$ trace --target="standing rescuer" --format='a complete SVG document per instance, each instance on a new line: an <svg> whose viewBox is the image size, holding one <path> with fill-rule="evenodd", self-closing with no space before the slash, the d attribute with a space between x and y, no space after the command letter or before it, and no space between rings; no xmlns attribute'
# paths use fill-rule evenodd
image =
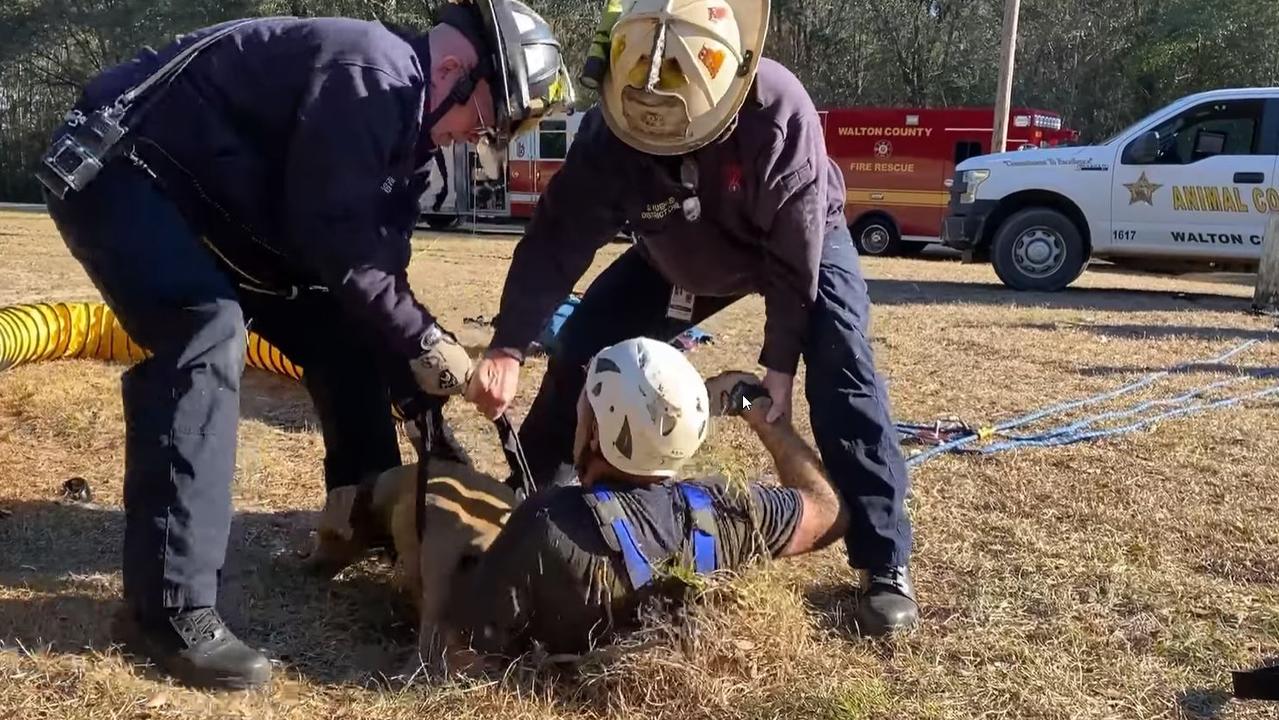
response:
<svg viewBox="0 0 1279 720"><path fill-rule="evenodd" d="M602 107L586 114L564 165L552 179L516 252L506 280L494 338L468 386L468 396L492 417L505 410L515 395L522 353L592 261L595 253L626 222L640 239L594 281L560 332L561 343L523 424L522 441L539 484L570 478L575 406L588 360L601 348L631 336L672 337L751 292L764 296L763 384L771 397L770 421L790 414L793 377L801 355L807 367L806 391L815 438L826 468L846 502L850 522L846 542L851 564L866 571L856 618L861 633L878 634L915 625L919 614L907 568L912 530L904 506L909 481L891 419L886 389L875 368L868 336L870 303L843 212L845 189L840 171L826 156L820 118L802 84L780 64L761 57L770 7L760 0L636 0L626 3L610 33L608 69L601 88Z"/></svg>
<svg viewBox="0 0 1279 720"><path fill-rule="evenodd" d="M158 51L148 51L102 73L88 85L39 170L50 212L68 246L132 336L153 354L123 375L126 426L124 592L134 646L184 683L217 687L248 687L270 679L268 659L236 638L214 609L228 539L240 388L248 324L301 366L323 430L328 503L351 494L332 492L401 463L389 402L461 391L471 367L466 353L410 290L405 269L433 148L465 139L498 150L520 126L572 97L557 43L543 19L517 0L479 0L444 4L429 32L415 33L357 20L273 18L236 21L195 32ZM324 526L312 561L325 566Z"/></svg>

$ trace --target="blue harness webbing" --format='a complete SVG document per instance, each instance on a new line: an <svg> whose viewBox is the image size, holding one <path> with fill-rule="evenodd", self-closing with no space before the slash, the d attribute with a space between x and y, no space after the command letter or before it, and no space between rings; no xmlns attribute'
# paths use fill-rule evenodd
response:
<svg viewBox="0 0 1279 720"><path fill-rule="evenodd" d="M599 488L585 495L599 522L604 539L611 549L621 555L632 588L638 590L652 582L654 575L653 566L638 543L633 525L623 512L620 503L610 490ZM692 552L694 569L699 574L709 574L716 569L714 525L711 496L703 487L680 482L677 487L687 504L690 519L689 546Z"/></svg>
<svg viewBox="0 0 1279 720"><path fill-rule="evenodd" d="M710 494L703 487L686 483L682 483L677 486L686 500L691 518L690 543L693 552L694 566L697 573L708 574L714 571L716 567L714 527L711 511L712 501Z"/></svg>

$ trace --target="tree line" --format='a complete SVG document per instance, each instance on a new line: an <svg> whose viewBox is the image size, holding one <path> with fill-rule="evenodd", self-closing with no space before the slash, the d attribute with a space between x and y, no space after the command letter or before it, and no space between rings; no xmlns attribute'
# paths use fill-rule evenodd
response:
<svg viewBox="0 0 1279 720"><path fill-rule="evenodd" d="M1084 141L1099 140L1171 100L1194 91L1221 87L1279 85L1279 2L1269 0L1023 0L1013 97L1015 104L1059 111ZM304 17L341 15L426 27L432 5L426 0L9 0L0 7L0 200L39 201L38 186L31 173L50 133L87 79L146 45L157 47L185 31L236 17L286 15ZM985 106L993 104L1003 0L773 0L766 54L788 66L803 80L819 107L894 105L925 106ZM601 0L528 0L555 26L575 75L598 19Z"/></svg>

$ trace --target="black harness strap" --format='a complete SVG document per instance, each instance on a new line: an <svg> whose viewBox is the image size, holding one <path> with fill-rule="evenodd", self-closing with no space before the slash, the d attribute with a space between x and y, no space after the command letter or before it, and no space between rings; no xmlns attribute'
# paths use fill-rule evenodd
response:
<svg viewBox="0 0 1279 720"><path fill-rule="evenodd" d="M443 421L442 410L445 399L424 397L424 405L415 412L405 413L416 425L419 435L416 445L418 460L415 494L415 524L417 535L421 539L425 526L425 504L426 490L430 475L429 464L436 450L437 433L441 433Z"/></svg>
<svg viewBox="0 0 1279 720"><path fill-rule="evenodd" d="M513 477L523 489L525 498L531 496L537 489L517 432L508 414L504 413L494 421L505 456Z"/></svg>
<svg viewBox="0 0 1279 720"><path fill-rule="evenodd" d="M420 539L425 528L425 502L430 475L429 462L434 457L472 464L458 443L448 433L445 426L442 410L447 398L428 396L423 394L406 403L402 409L405 417L411 418L418 430L419 436L415 449L418 455L418 464L416 480L415 519L416 530ZM510 418L506 413L494 421L506 460L514 478L518 480L526 498L532 495L537 489L518 435Z"/></svg>

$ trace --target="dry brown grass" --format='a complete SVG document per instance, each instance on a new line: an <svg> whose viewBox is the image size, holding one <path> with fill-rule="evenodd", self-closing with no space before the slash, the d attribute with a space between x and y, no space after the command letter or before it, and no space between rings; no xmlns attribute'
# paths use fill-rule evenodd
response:
<svg viewBox="0 0 1279 720"><path fill-rule="evenodd" d="M385 680L412 650L411 628L399 619L382 567L370 562L324 584L302 576L291 553L303 544L322 497L319 467L322 449L305 397L296 385L252 371L247 383L235 499L238 508L222 604L232 623L279 661L277 679L267 692L221 696L182 690L132 664L111 647L106 630L119 588L121 433L118 368L84 361L21 368L0 375L0 507L12 513L0 520L0 708L13 718L197 717L354 718L504 717L737 718L1251 718L1274 717L1275 708L1229 701L1229 670L1279 653L1279 477L1273 459L1279 415L1270 401L1162 423L1152 430L1098 443L993 456L941 458L914 472L915 572L926 619L920 632L888 643L856 640L847 631L849 573L838 550L754 570L721 588L697 615L691 655L667 640L565 676L530 662L496 683L405 689ZM1245 314L1247 285L1090 271L1074 290L1056 295L1015 294L998 287L990 268L939 260L870 260L864 264L876 305L873 336L899 418L924 420L952 413L979 422L1003 420L1054 401L1092 394L1178 362L1211 356L1248 338L1265 340L1232 363L1256 376L1279 366L1271 322ZM422 236L412 268L413 284L455 328L464 316L493 315L512 245L509 239ZM42 215L0 214L0 303L96 297ZM707 373L754 361L762 306L750 299L706 323L718 341L690 356ZM753 473L765 459L736 425L718 427L700 466ZM497 471L501 460L487 426L458 406L450 412L482 466ZM1199 367L1170 377L1139 397L1146 398L1222 378L1221 368ZM57 489L71 475L83 475L94 485L96 506L59 504ZM520 401L527 406L543 366L528 367ZM596 271L619 249L602 252Z"/></svg>

